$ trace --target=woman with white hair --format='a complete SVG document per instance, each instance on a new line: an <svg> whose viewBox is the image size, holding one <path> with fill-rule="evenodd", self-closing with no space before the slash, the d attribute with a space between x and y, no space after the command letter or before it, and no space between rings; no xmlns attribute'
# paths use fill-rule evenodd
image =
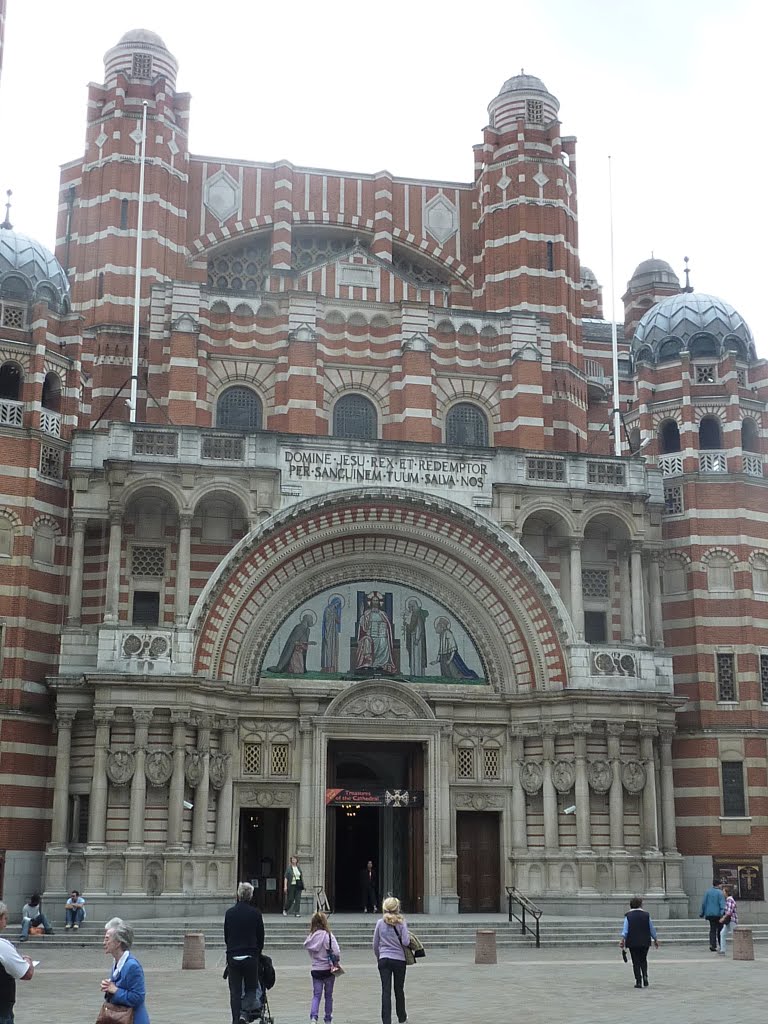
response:
<svg viewBox="0 0 768 1024"><path fill-rule="evenodd" d="M102 980L101 987L106 1003L116 1007L132 1007L134 1012L132 1024L151 1024L145 1002L145 983L143 970L139 962L130 952L134 937L133 927L120 919L112 919L106 925L103 946L106 953L113 957L114 963L110 977ZM110 1021L113 1019L103 1007L98 1021Z"/></svg>
<svg viewBox="0 0 768 1024"><path fill-rule="evenodd" d="M404 990L406 969L405 948L409 944L410 938L407 924L401 913L400 901L391 895L382 902L382 917L377 921L373 938L373 950L377 960L382 990L381 1014L382 1024L392 1024L392 987L394 987L396 1013L399 1024L407 1024L407 1017Z"/></svg>

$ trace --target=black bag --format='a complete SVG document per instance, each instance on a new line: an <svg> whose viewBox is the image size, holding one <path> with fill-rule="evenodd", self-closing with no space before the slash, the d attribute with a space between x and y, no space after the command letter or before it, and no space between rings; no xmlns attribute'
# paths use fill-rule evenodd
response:
<svg viewBox="0 0 768 1024"><path fill-rule="evenodd" d="M259 958L259 976L262 987L266 990L272 989L275 985L276 977L272 959L268 956L262 953Z"/></svg>

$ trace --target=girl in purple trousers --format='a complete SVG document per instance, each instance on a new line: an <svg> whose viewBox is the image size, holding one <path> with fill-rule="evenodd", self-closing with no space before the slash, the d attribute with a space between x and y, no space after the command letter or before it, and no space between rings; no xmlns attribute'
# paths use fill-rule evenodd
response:
<svg viewBox="0 0 768 1024"><path fill-rule="evenodd" d="M317 911L312 917L310 925L310 932L303 944L310 957L313 994L310 1010L310 1022L317 1024L321 999L324 995L324 1023L328 1024L332 1021L333 1003L333 991L335 979L334 968L339 962L340 952L337 940L330 930L326 914Z"/></svg>

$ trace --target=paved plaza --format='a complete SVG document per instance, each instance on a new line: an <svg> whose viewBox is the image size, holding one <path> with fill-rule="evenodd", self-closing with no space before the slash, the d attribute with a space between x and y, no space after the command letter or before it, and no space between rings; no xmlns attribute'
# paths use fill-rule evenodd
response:
<svg viewBox="0 0 768 1024"><path fill-rule="evenodd" d="M768 974L759 949L755 962L737 962L691 946L650 952L650 989L634 990L631 967L623 964L618 949L590 948L588 938L583 950L523 950L501 954L497 966L475 966L471 949L459 952L436 950L407 972L406 993L410 1024L431 1024L523 1021L527 1024L617 1024L644 1024L659 1020L672 1024L719 1024L726 1016L745 1024L764 1024L768 999ZM100 1003L99 980L106 976L107 958L91 950L41 949L31 941L24 952L44 958L31 984L19 984L16 1023L90 1024L96 1018ZM134 951L145 967L151 1024L227 1024L230 1020L221 949L208 950L206 971L180 971L181 950L140 949ZM379 983L373 956L359 949L342 958L347 973L336 982L334 1024L379 1024ZM270 994L271 1010L277 1024L307 1024L310 989L308 959L302 950L280 951L276 956L277 984Z"/></svg>

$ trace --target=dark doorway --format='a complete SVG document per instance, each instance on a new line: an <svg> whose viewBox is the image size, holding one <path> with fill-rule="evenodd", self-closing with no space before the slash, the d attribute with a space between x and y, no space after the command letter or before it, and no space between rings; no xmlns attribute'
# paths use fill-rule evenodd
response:
<svg viewBox="0 0 768 1024"><path fill-rule="evenodd" d="M282 908L282 879L288 859L287 842L287 810L281 809L242 808L240 814L238 881L250 881L254 886L256 903L263 912L280 912Z"/></svg>
<svg viewBox="0 0 768 1024"><path fill-rule="evenodd" d="M379 871L379 808L336 807L331 810L335 813L336 852L334 876L335 890L335 908L339 911L364 911L363 881L362 873L369 859Z"/></svg>
<svg viewBox="0 0 768 1024"><path fill-rule="evenodd" d="M459 899L459 911L469 913L500 912L500 876L499 815L495 813L475 812L457 812L457 883Z"/></svg>

